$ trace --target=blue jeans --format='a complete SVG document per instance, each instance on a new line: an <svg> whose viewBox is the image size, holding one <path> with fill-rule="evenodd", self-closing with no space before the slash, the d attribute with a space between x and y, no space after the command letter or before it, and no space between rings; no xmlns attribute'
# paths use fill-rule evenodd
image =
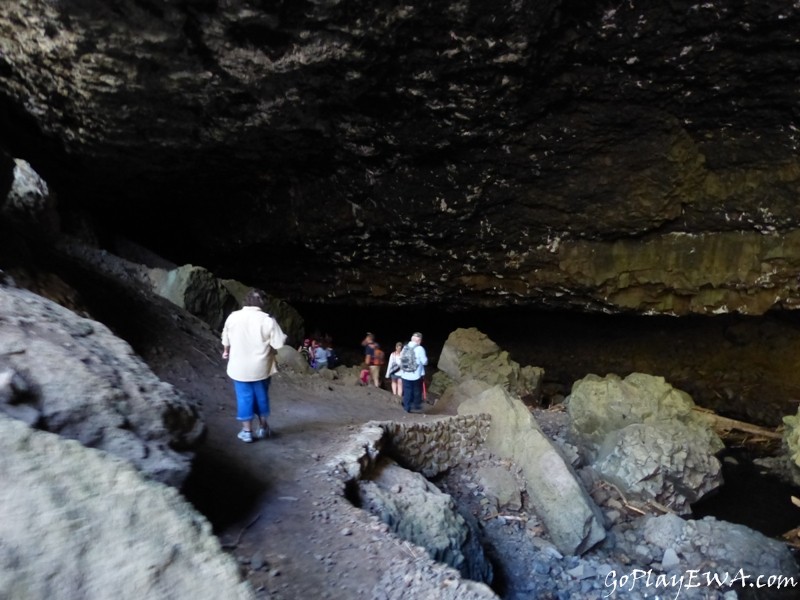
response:
<svg viewBox="0 0 800 600"><path fill-rule="evenodd" d="M270 378L251 382L242 382L233 380L237 401L237 420L242 421L248 421L252 419L257 415L266 418L270 413L269 390L270 382Z"/></svg>
<svg viewBox="0 0 800 600"><path fill-rule="evenodd" d="M406 412L408 412L413 409L418 411L422 406L422 378L414 380L403 379L402 390L403 388L403 407Z"/></svg>

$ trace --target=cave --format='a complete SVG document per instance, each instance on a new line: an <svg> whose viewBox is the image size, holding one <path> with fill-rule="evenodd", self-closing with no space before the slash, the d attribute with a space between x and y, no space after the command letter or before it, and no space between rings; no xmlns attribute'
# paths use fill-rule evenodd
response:
<svg viewBox="0 0 800 600"><path fill-rule="evenodd" d="M122 259L138 274L193 265L223 280L261 289L297 311L289 340L295 348L305 336L327 336L348 366L361 361L360 339L373 330L385 349L421 330L433 365L452 330L476 326L520 363L545 370L539 396L528 400L538 411L560 404L584 375L647 373L662 377L714 413L773 431L797 415L800 402L800 211L798 6L783 2L631 2L618 4L527 0L426 2L260 2L249 0L157 3L139 0L13 0L0 13L0 271L20 285L106 324L144 357L158 351L153 331L114 312L124 295L70 254L77 243ZM210 452L201 456L186 488L220 530L231 527L272 487L226 468ZM243 481L242 497L216 501L207 478L226 488ZM731 477L761 474L745 468Z"/></svg>

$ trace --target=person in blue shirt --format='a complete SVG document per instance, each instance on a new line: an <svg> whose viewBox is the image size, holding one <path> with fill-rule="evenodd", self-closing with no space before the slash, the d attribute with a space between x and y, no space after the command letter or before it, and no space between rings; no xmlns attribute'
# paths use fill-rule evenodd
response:
<svg viewBox="0 0 800 600"><path fill-rule="evenodd" d="M426 351L421 345L422 333L416 332L411 337L410 341L402 351L400 360L401 364L400 376L403 380L403 407L406 412L421 412L423 397L423 380L425 373L425 367L428 363ZM414 354L406 358L408 352Z"/></svg>

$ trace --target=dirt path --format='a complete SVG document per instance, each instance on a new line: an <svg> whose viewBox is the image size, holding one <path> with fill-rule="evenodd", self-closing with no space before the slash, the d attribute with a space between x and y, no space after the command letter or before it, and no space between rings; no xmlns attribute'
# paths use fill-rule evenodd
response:
<svg viewBox="0 0 800 600"><path fill-rule="evenodd" d="M431 417L406 414L389 392L342 382L329 382L317 374L301 375L283 372L275 376L271 387L272 413L270 420L273 437L246 445L236 438L235 403L232 387L224 372L217 341L210 331L181 327L174 335L160 335L141 352L157 374L200 402L209 433L196 459L196 470L184 488L187 495L212 521L223 544L236 556L260 598L355 598L369 595L383 572L399 554L407 557L414 551L383 534L386 527L345 500L342 482L329 474L328 462L341 451L348 438L369 420L419 420Z"/></svg>

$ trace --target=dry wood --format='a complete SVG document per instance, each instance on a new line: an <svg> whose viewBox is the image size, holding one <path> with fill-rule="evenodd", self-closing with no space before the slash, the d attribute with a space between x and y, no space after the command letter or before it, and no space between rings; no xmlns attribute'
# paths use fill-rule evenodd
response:
<svg viewBox="0 0 800 600"><path fill-rule="evenodd" d="M729 418L720 416L708 409L697 407L693 407L694 412L704 419L720 437L726 437L733 431L738 431L751 434L772 440L780 440L782 437L782 433L776 430Z"/></svg>
<svg viewBox="0 0 800 600"><path fill-rule="evenodd" d="M796 548L800 548L800 527L791 530L785 533L781 536L788 544Z"/></svg>
<svg viewBox="0 0 800 600"><path fill-rule="evenodd" d="M524 522L528 521L528 517L522 517L514 515L509 515L498 513L494 513L482 518L486 521L499 517L508 520L512 520Z"/></svg>
<svg viewBox="0 0 800 600"><path fill-rule="evenodd" d="M600 484L611 487L617 494L622 502L623 506L629 510L643 515L648 514L646 511L631 503L617 486L610 482L606 481L601 481ZM671 509L660 503L654 500L646 500L641 502L649 506L649 507L665 514L676 514Z"/></svg>

